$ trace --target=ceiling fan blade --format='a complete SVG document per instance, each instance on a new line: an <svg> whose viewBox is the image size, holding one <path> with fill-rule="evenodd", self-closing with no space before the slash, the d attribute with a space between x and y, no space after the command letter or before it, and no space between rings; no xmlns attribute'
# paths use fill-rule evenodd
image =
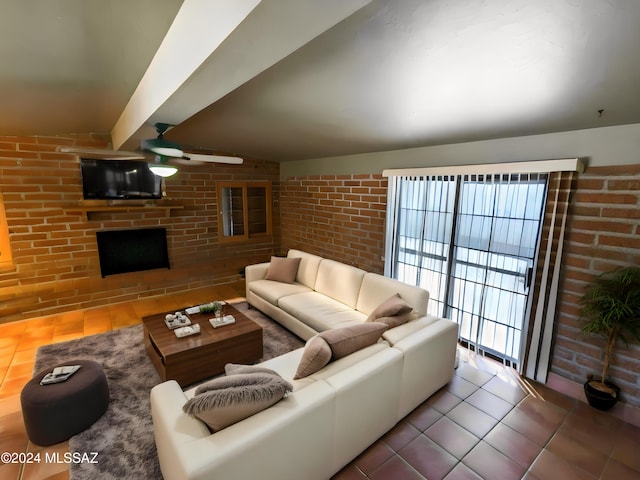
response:
<svg viewBox="0 0 640 480"><path fill-rule="evenodd" d="M121 151L117 150L92 148L88 147L87 148L77 147L60 147L58 152L67 153L73 153L87 158L106 159L131 160L144 160L145 156L138 152Z"/></svg>
<svg viewBox="0 0 640 480"><path fill-rule="evenodd" d="M195 160L191 160L186 158L178 157L171 157L168 159L168 163L178 165L184 165L199 166L204 165L207 163Z"/></svg>
<svg viewBox="0 0 640 480"><path fill-rule="evenodd" d="M150 139L142 140L141 145L141 149L144 151L150 152L154 154L163 156L168 157L178 157L183 155L184 153L178 144L165 140L162 138L155 139Z"/></svg>
<svg viewBox="0 0 640 480"><path fill-rule="evenodd" d="M192 161L214 163L239 164L243 164L243 159L239 157L209 154L203 154L191 153L185 152L183 158Z"/></svg>
<svg viewBox="0 0 640 480"><path fill-rule="evenodd" d="M198 163L212 163L243 164L243 159L239 157L213 154L191 153L185 152L180 144L164 138L164 133L174 126L167 123L155 123L154 126L158 135L156 139L146 139L141 141L141 150L144 152L149 152L162 157L174 163L184 163L180 161L191 162L192 165ZM194 146L190 148L196 149Z"/></svg>

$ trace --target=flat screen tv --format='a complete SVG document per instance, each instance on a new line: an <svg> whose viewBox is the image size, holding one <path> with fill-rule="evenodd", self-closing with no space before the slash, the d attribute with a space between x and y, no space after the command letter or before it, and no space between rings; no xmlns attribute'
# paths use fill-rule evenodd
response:
<svg viewBox="0 0 640 480"><path fill-rule="evenodd" d="M152 173L146 162L133 160L115 160L81 159L81 170L83 189L83 195L85 199L158 199L162 198L162 178Z"/></svg>
<svg viewBox="0 0 640 480"><path fill-rule="evenodd" d="M116 274L141 271L162 268L170 268L165 228L148 228L144 229L112 230L96 232L101 272L102 277Z"/></svg>

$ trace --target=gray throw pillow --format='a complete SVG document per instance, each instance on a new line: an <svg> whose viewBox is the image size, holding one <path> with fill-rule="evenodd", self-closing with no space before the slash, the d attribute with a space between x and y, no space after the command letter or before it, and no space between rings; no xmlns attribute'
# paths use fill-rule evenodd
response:
<svg viewBox="0 0 640 480"><path fill-rule="evenodd" d="M228 375L241 374L262 373L275 375L280 376L278 373L273 370L266 368L254 365L248 365L228 363L225 366L225 374Z"/></svg>
<svg viewBox="0 0 640 480"><path fill-rule="evenodd" d="M332 356L332 352L330 347L326 340L317 335L309 339L305 346L303 354L294 377L294 380L300 379L308 376L320 370L330 362Z"/></svg>
<svg viewBox="0 0 640 480"><path fill-rule="evenodd" d="M375 322L387 324L389 328L393 328L399 326L408 322L416 317L415 313L411 311L409 312L393 316L378 317Z"/></svg>
<svg viewBox="0 0 640 480"><path fill-rule="evenodd" d="M326 330L318 334L318 335L326 340L330 347L332 352L332 361L341 358L377 342L383 333L388 328L387 324L375 322L366 322L364 323L338 328Z"/></svg>
<svg viewBox="0 0 640 480"><path fill-rule="evenodd" d="M411 318L409 314L412 312L413 308L405 301L401 298L400 294L397 293L386 300L373 310L365 322L383 322L388 324L390 328L406 322ZM394 320L389 320L389 317L400 317Z"/></svg>
<svg viewBox="0 0 640 480"><path fill-rule="evenodd" d="M186 402L183 407L183 411L198 418L207 424L211 430L218 431L272 406L284 397L286 393L292 391L291 384L278 376L262 373L241 374L219 377L198 388L194 397Z"/></svg>

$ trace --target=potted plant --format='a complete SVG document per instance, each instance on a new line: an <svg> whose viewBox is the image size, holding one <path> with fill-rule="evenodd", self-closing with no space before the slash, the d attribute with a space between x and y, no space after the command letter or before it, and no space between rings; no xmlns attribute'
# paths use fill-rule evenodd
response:
<svg viewBox="0 0 640 480"><path fill-rule="evenodd" d="M605 340L603 364L600 379L590 379L584 385L585 393L590 405L601 410L607 410L617 403L620 392L619 388L607 380L607 375L613 350L620 339L627 346L630 339L640 340L640 267L633 266L620 268L597 276L587 288L583 296L579 301L580 309L580 316L583 321L582 329L583 333L601 335Z"/></svg>
<svg viewBox="0 0 640 480"><path fill-rule="evenodd" d="M200 313L214 313L217 317L221 316L223 308L221 302L217 301L214 301L207 304L203 304L199 306L200 310Z"/></svg>

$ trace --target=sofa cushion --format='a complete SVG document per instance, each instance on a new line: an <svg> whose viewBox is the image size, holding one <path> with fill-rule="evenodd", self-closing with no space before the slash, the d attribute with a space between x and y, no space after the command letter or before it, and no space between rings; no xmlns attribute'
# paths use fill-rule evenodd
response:
<svg viewBox="0 0 640 480"><path fill-rule="evenodd" d="M308 326L318 332L339 326L346 323L362 323L367 318L364 314L353 309L342 303L332 299L318 292L311 291L282 297L278 301L278 307Z"/></svg>
<svg viewBox="0 0 640 480"><path fill-rule="evenodd" d="M338 359L346 356L358 350L362 349L375 343L379 340L382 334L388 327L386 324L374 322L365 323L327 330L319 333L319 336L325 339L331 349L332 355L332 359Z"/></svg>
<svg viewBox="0 0 640 480"><path fill-rule="evenodd" d="M355 310L358 296L363 278L366 272L358 268L331 260L325 259L319 264L318 273L314 290L338 301Z"/></svg>
<svg viewBox="0 0 640 480"><path fill-rule="evenodd" d="M295 281L298 269L301 259L299 258L284 258L271 256L271 260L265 279L286 283L292 283Z"/></svg>
<svg viewBox="0 0 640 480"><path fill-rule="evenodd" d="M280 298L304 292L310 292L311 288L298 283L287 284L289 283L276 282L271 280L257 280L248 284L248 289L271 304L277 306Z"/></svg>
<svg viewBox="0 0 640 480"><path fill-rule="evenodd" d="M196 395L185 403L183 407L184 412L198 418L204 422L214 431L218 431L271 406L283 398L287 392L292 390L292 385L277 375L260 373L241 374L219 377L200 386L196 390Z"/></svg>
<svg viewBox="0 0 640 480"><path fill-rule="evenodd" d="M307 341L304 350L304 352L297 369L294 378L296 380L306 377L318 371L328 364L332 356L332 351L329 345L325 339L317 335Z"/></svg>
<svg viewBox="0 0 640 480"><path fill-rule="evenodd" d="M261 367L268 368L277 372L283 378L292 384L293 388L293 393L315 382L315 379L310 377L306 377L299 379L294 379L298 367L305 350L303 347L273 358L259 364Z"/></svg>
<svg viewBox="0 0 640 480"><path fill-rule="evenodd" d="M296 281L312 289L315 288L315 284L318 272L319 264L323 259L321 257L298 250L292 249L287 252L287 258L300 258L301 260L297 272Z"/></svg>
<svg viewBox="0 0 640 480"><path fill-rule="evenodd" d="M403 299L420 315L426 315L429 297L429 292L422 288L404 283L394 279L373 273L367 273L362 280L362 287L359 293L356 309L362 312L368 316L380 304L381 300L388 298L390 294L395 292L400 294Z"/></svg>
<svg viewBox="0 0 640 480"><path fill-rule="evenodd" d="M383 333L382 337L392 346L401 340L417 332L438 320L438 317L432 316L423 316L416 319L413 319L397 327L391 327ZM414 316L414 313L410 314Z"/></svg>

